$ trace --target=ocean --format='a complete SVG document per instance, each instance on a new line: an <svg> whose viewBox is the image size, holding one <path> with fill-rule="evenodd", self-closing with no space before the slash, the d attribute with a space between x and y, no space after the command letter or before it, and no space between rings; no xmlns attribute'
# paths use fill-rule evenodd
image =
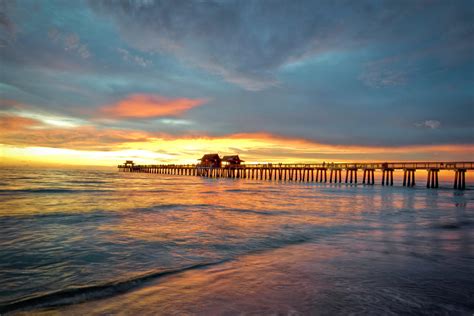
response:
<svg viewBox="0 0 474 316"><path fill-rule="evenodd" d="M223 179L118 172L114 170L31 168L16 169L0 168L0 314L43 313L81 315L123 314L127 315L186 314L216 315L257 314L365 315L434 314L470 315L474 314L474 191L471 182L465 191L454 191L449 182L442 182L440 189L425 189L422 181L414 188L335 184Z"/></svg>

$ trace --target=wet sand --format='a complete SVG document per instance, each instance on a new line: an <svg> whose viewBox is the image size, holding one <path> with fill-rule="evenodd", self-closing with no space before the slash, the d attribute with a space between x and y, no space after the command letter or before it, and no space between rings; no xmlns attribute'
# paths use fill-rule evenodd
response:
<svg viewBox="0 0 474 316"><path fill-rule="evenodd" d="M219 265L187 271L150 282L133 291L110 298L73 305L43 310L38 312L78 315L88 315L121 314L125 315L188 314L215 315L244 314L284 314L347 315L418 314L429 315L438 314L471 315L474 310L474 288L473 269L466 259L464 269L454 270L446 261L432 262L429 258L395 249L389 250L382 244L368 244L361 235L362 240L353 239L353 247L348 248L341 238L327 240L327 244L307 243L289 246L285 248L254 253Z"/></svg>

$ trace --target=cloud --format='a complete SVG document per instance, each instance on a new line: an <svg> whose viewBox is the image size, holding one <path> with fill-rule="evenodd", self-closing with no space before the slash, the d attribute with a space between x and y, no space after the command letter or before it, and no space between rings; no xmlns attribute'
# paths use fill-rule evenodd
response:
<svg viewBox="0 0 474 316"><path fill-rule="evenodd" d="M366 85L371 87L378 88L389 86L397 86L404 85L407 81L410 72L405 65L401 63L399 58L389 58L378 61L370 62L365 65L363 73L359 76L359 80L363 81Z"/></svg>
<svg viewBox="0 0 474 316"><path fill-rule="evenodd" d="M11 1L0 1L0 48L5 47L16 40L16 33L18 32L17 25L10 19L9 15L15 5L15 3Z"/></svg>
<svg viewBox="0 0 474 316"><path fill-rule="evenodd" d="M17 116L9 115L1 115L0 113L0 131L4 132L19 131L28 128L37 127L42 125L43 124L39 121L34 119Z"/></svg>
<svg viewBox="0 0 474 316"><path fill-rule="evenodd" d="M104 129L89 125L67 128L48 125L43 124L41 121L24 117L0 114L0 144L12 145L22 147L31 146L74 149L85 150L102 150L107 151L118 145L129 142L146 141L153 135L147 132L131 130Z"/></svg>
<svg viewBox="0 0 474 316"><path fill-rule="evenodd" d="M48 31L48 36L52 42L62 44L65 51L69 51L77 53L81 57L84 59L90 58L91 54L87 45L82 43L79 37L76 33L68 33L68 34L60 32L57 28L53 28Z"/></svg>
<svg viewBox="0 0 474 316"><path fill-rule="evenodd" d="M474 144L473 108L472 103L473 45L472 1L399 1L345 0L316 2L311 0L215 1L89 1L66 2L47 1L36 10L34 1L25 1L15 7L12 1L0 1L15 9L6 12L7 24L17 27L16 40L0 50L0 95L28 106L25 110L49 116L41 118L44 125L87 125L89 119L99 129L106 128L157 131L178 135L189 133L213 135L264 132L332 144L352 144L389 147L414 144ZM171 97L208 98L206 105L192 110L171 109L142 112L129 103L119 106L121 102L138 93ZM442 120L442 126L435 130L415 124L432 118ZM80 54L88 51L94 56L82 58ZM65 121L76 116L84 121ZM146 115L158 115L157 119L147 119Z"/></svg>
<svg viewBox="0 0 474 316"><path fill-rule="evenodd" d="M422 122L416 123L415 122L415 126L418 127L432 129L437 129L441 126L441 122L437 120L427 120Z"/></svg>
<svg viewBox="0 0 474 316"><path fill-rule="evenodd" d="M40 109L34 107L28 104L24 104L11 99L0 99L0 118L5 126L8 127L8 122L11 120L25 120L24 122L34 122L34 128L41 128L50 126L65 127L76 127L81 125L85 125L86 121L75 117L52 114Z"/></svg>
<svg viewBox="0 0 474 316"><path fill-rule="evenodd" d="M441 0L425 3L421 1L314 1L310 0L294 1L281 0L269 1L158 1L89 1L91 6L97 13L113 17L124 39L133 47L146 52L150 51L169 54L188 64L196 66L249 90L261 90L278 84L278 71L283 65L307 59L322 53L370 49L384 56L396 53L409 53L413 50L424 50L435 47L429 54L441 59L451 59L453 55L468 54L472 49L472 15L466 14L472 4L468 1L460 1L452 6ZM405 73L391 68L371 69L361 78L370 85L377 86L402 84L406 79ZM440 50L444 50L456 43L459 51L436 54ZM435 43L430 39L437 33Z"/></svg>
<svg viewBox="0 0 474 316"><path fill-rule="evenodd" d="M188 2L164 2L130 2L112 6L105 2L92 4L99 12L106 12L116 17L120 27L126 38L136 47L145 51L154 50L171 54L187 63L195 65L220 76L249 90L259 90L270 85L274 85L276 81L272 73L276 67L288 58L288 47L293 47L298 51L301 45L290 45L299 40L297 34L304 34L307 28L300 24L300 33L288 34L275 24L275 30L265 28L264 32L269 32L267 39L262 39L254 26L247 23L247 19L260 16L267 22L271 21L273 12L280 16L282 11L274 6L275 10L265 10L259 5L239 5L235 3L204 2L199 4ZM292 55L299 55L303 52L295 51ZM129 24L128 31L124 24Z"/></svg>
<svg viewBox="0 0 474 316"><path fill-rule="evenodd" d="M337 22L333 24L331 18L324 13L324 5L308 2L304 4L289 1L259 2L232 2L212 1L200 2L184 1L122 2L118 3L91 1L91 6L99 13L112 16L118 25L123 36L134 48L144 51L154 51L171 55L188 64L196 66L219 76L248 90L260 90L278 83L275 74L279 67L290 60L294 61L305 56L312 51L318 51L337 46L336 42Z"/></svg>
<svg viewBox="0 0 474 316"><path fill-rule="evenodd" d="M146 118L178 116L191 109L200 106L205 103L205 99L173 98L169 98L158 95L138 94L134 94L113 104L102 107L100 111L104 115L111 118Z"/></svg>
<svg viewBox="0 0 474 316"><path fill-rule="evenodd" d="M121 56L124 61L131 62L136 64L142 67L146 67L152 65L152 61L140 56L132 54L127 50L122 48L118 48L117 50Z"/></svg>
<svg viewBox="0 0 474 316"><path fill-rule="evenodd" d="M56 157L55 162L78 164L94 164L91 160L83 160L87 155L93 151L98 160L108 156L106 164L111 165L132 158L145 163L193 163L206 152L218 152L222 155L237 153L247 162L302 162L367 160L416 160L433 158L442 159L466 159L474 154L474 146L469 144L389 147L363 146L339 146L323 144L298 138L289 138L266 133L231 134L216 136L194 135L183 135L177 136L134 130L121 130L113 128L100 128L93 126L81 126L70 128L62 128L47 126L37 129L41 122L26 118L0 115L0 151L7 147L12 150L5 150L3 159L13 159L14 152L27 152L29 148L36 148L34 152L29 153L28 159L40 161L47 155ZM75 150L74 154L61 160L61 153L65 150Z"/></svg>
<svg viewBox="0 0 474 316"><path fill-rule="evenodd" d="M15 100L9 99L4 99L0 98L0 110L7 109L5 110L17 109L21 109L26 107L25 105Z"/></svg>

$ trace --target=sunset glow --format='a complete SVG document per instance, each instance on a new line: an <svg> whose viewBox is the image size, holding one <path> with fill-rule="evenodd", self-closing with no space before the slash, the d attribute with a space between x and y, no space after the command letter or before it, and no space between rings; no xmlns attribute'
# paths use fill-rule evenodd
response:
<svg viewBox="0 0 474 316"><path fill-rule="evenodd" d="M465 75L472 72L472 55L462 33L453 32L437 38L442 42L436 44L414 40L399 22L389 26L391 39L387 42L375 31L366 29L363 21L373 19L382 26L384 14L369 18L363 10L346 17L351 28L343 28L316 8L321 16L301 18L297 6L290 10L263 10L271 18L260 21L257 28L247 23L246 14L259 21L262 14L243 11L239 19L222 19L228 12L221 3L215 11L203 3L198 15L192 7L167 6L160 9L151 2L138 2L125 7L103 3L79 3L73 8L63 3L46 2L37 4L27 2L20 6L9 2L2 5L0 60L2 75L0 82L0 164L36 164L40 163L114 166L128 158L144 163L195 163L204 153L239 154L247 162L294 162L392 160L469 160L473 158L472 89L466 89ZM419 38L432 38L422 34L443 34L458 8L440 8L422 14L444 13L447 19L420 31ZM418 6L401 13L407 21L418 22ZM165 10L165 15L179 17L180 24L165 19L158 26L155 16L161 14ZM314 19L324 21L323 33L304 22ZM456 50L446 50L453 41L459 43Z"/></svg>
<svg viewBox="0 0 474 316"><path fill-rule="evenodd" d="M120 101L116 104L103 107L101 110L106 117L133 118L141 118L164 117L179 115L192 108L201 105L204 101L199 99L195 100L185 98L169 99L161 96L145 95L132 95Z"/></svg>

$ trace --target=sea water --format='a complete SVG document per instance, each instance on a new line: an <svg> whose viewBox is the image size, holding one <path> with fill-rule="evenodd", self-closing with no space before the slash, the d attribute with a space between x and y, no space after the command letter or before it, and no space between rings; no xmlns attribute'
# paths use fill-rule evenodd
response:
<svg viewBox="0 0 474 316"><path fill-rule="evenodd" d="M0 313L35 312L55 312L75 314L268 314L272 313L329 315L366 314L459 314L472 315L474 308L474 193L471 185L464 191L453 190L450 183L442 183L439 189L372 186L207 178L119 172L115 170L15 168L1 168L0 173Z"/></svg>

